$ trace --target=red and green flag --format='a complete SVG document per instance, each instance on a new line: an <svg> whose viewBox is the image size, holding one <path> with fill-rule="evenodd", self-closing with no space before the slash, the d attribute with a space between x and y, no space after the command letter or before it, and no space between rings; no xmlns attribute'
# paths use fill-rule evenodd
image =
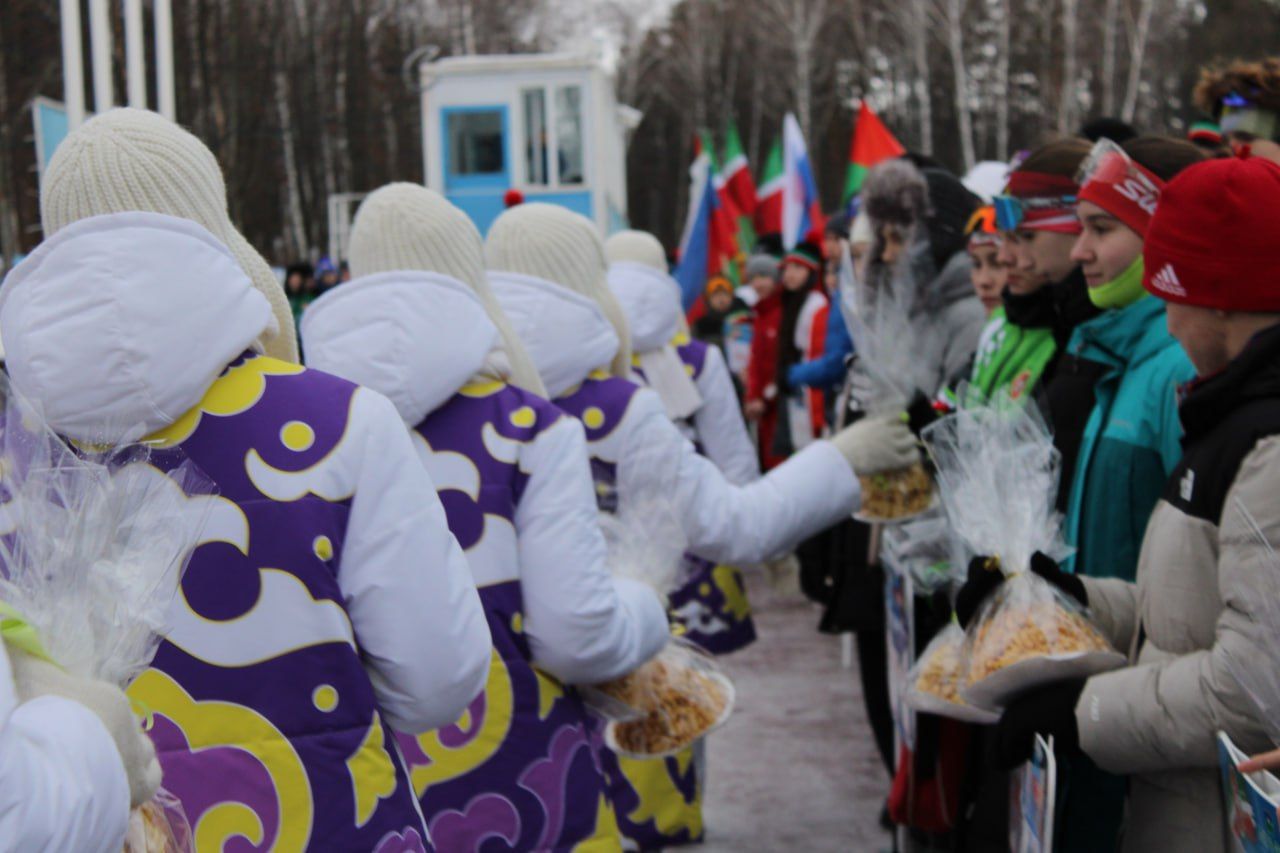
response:
<svg viewBox="0 0 1280 853"><path fill-rule="evenodd" d="M882 161L903 155L907 151L863 100L860 106L856 122L849 156L843 200L846 205L859 192L870 169Z"/></svg>
<svg viewBox="0 0 1280 853"><path fill-rule="evenodd" d="M719 272L736 285L740 283L739 262L743 249L739 241L739 223L740 213L730 191L715 152L711 137L707 131L702 131L694 151L708 158L712 183L718 202L713 215L713 244L717 250L717 255L725 259Z"/></svg>
<svg viewBox="0 0 1280 853"><path fill-rule="evenodd" d="M737 235L739 248L744 252L749 251L756 241L753 219L758 203L756 188L736 125L730 121L725 134L724 164L722 169L726 190L738 213Z"/></svg>
<svg viewBox="0 0 1280 853"><path fill-rule="evenodd" d="M785 180L783 164L783 152L780 138L774 142L767 157L758 190L758 200L754 220L755 229L758 234L781 234L783 227L783 192Z"/></svg>

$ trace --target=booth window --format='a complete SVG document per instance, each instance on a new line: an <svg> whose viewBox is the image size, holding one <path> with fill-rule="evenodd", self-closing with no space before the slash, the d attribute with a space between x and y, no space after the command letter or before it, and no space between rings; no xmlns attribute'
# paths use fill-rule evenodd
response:
<svg viewBox="0 0 1280 853"><path fill-rule="evenodd" d="M550 184L548 153L549 145L546 116L546 98L544 88L523 89L524 135L526 146L526 184L545 186Z"/></svg>
<svg viewBox="0 0 1280 853"><path fill-rule="evenodd" d="M502 111L494 110L451 113L448 117L449 165L450 173L456 176L499 174L505 171L503 127Z"/></svg>
<svg viewBox="0 0 1280 853"><path fill-rule="evenodd" d="M584 183L583 121L582 116L582 90L580 86L563 86L556 89L556 120L559 181L560 185L579 185Z"/></svg>

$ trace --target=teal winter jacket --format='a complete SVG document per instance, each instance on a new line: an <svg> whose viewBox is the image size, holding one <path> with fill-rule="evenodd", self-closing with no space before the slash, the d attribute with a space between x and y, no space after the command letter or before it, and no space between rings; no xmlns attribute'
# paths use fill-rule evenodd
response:
<svg viewBox="0 0 1280 853"><path fill-rule="evenodd" d="M1168 334L1163 301L1148 296L1122 309L1107 311L1076 328L1066 350L1075 356L1109 366L1095 388L1095 405L1086 427L1074 472L1062 472L1073 478L1066 520L1066 537L1077 553L1064 564L1072 571L1095 577L1114 577L1133 581L1145 528L1168 477L1181 458L1181 428L1177 413L1177 388L1194 377L1194 369L1179 344Z"/></svg>

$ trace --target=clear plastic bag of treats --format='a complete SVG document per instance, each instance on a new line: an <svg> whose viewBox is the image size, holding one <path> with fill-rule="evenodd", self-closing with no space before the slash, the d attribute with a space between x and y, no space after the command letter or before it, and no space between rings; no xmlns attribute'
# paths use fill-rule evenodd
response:
<svg viewBox="0 0 1280 853"><path fill-rule="evenodd" d="M734 686L714 660L691 643L674 637L661 652L631 673L602 684L580 688L585 702L599 715L606 719L605 742L612 750L631 757L652 758L677 753L727 720L734 704ZM687 539L669 496L620 495L617 513L600 515L608 552L608 561L612 574L648 584L665 601L670 592L683 582L687 573L685 555ZM651 466L671 466L677 463L649 452L630 463Z"/></svg>
<svg viewBox="0 0 1280 853"><path fill-rule="evenodd" d="M213 486L200 471L174 451L165 451L162 463L146 445L118 442L125 430L114 431L115 440L74 450L44 425L37 411L19 398L0 375L3 412L0 427L0 600L33 628L34 651L75 676L103 681L124 688L149 665L166 631L166 618L188 559L202 535L212 502ZM134 811L125 850L131 853L180 853L191 848L191 834L178 800L161 790L154 799Z"/></svg>
<svg viewBox="0 0 1280 853"><path fill-rule="evenodd" d="M965 661L967 672L961 694L967 703L984 708L1000 708L1018 693L1044 683L1088 675L1122 666L1126 662L1092 623L1085 607L1029 570L1032 557L1037 551L1056 558L1066 554L1060 535L1061 518L1053 507L1061 461L1046 427L1034 411L1020 407L1005 394L990 401L979 400L962 390L960 409L926 429L924 437L935 463L940 499L955 532L972 554L990 555L991 570L1002 571L1008 577L982 605L967 629Z"/></svg>
<svg viewBox="0 0 1280 853"><path fill-rule="evenodd" d="M990 724L999 720L999 712L975 706L964 699L962 692L966 676L965 648L966 642L964 632L954 620L934 637L908 673L905 698L908 705L917 711L934 714L969 723Z"/></svg>
<svg viewBox="0 0 1280 853"><path fill-rule="evenodd" d="M940 377L930 376L930 354L937 349L936 329L927 312L913 314L913 308L920 297L919 286L906 259L871 279L858 279L846 252L840 267L841 289L857 357L853 370L862 375L854 380L857 407L869 415L902 413L919 393L931 398L936 389L932 387ZM866 522L898 521L918 515L935 505L934 483L923 457L905 469L859 474L863 503L855 517Z"/></svg>
<svg viewBox="0 0 1280 853"><path fill-rule="evenodd" d="M601 687L625 712L606 724L605 743L617 753L634 758L657 758L676 754L726 722L731 714L735 699L734 686L713 658L691 643L676 638L654 658L629 675Z"/></svg>

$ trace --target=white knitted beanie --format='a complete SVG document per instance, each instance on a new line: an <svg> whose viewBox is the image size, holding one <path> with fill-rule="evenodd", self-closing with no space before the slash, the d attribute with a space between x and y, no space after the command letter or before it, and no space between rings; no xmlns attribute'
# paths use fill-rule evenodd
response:
<svg viewBox="0 0 1280 853"><path fill-rule="evenodd" d="M605 243L605 252L607 261L610 265L620 262L632 262L641 264L666 273L668 269L665 252L660 242L651 233L635 230L623 230L612 235Z"/></svg>
<svg viewBox="0 0 1280 853"><path fill-rule="evenodd" d="M631 370L631 352L629 334L624 312L607 284L603 242L594 224L585 217L560 206L542 203L527 203L506 210L492 225L485 246L485 261L490 269L534 276L565 287L596 302L614 327L621 343L610 368L615 376L628 377Z"/></svg>
<svg viewBox="0 0 1280 853"><path fill-rule="evenodd" d="M213 153L196 137L156 113L140 109L116 108L95 116L65 138L58 147L43 176L40 201L43 228L46 238L75 221L98 215L135 211L153 212L188 219L201 225L227 246L257 289L269 300L275 322L258 340L267 355L297 363L298 351L293 319L286 295L271 268L235 228L228 215L225 181Z"/></svg>
<svg viewBox="0 0 1280 853"><path fill-rule="evenodd" d="M475 292L502 337L512 382L520 388L544 396L546 392L533 363L492 293L485 273L483 244L477 229L468 217L439 193L416 184L400 182L383 186L366 197L357 212L350 237L348 252L352 276L360 277L386 272L415 270L443 274L462 282Z"/></svg>

